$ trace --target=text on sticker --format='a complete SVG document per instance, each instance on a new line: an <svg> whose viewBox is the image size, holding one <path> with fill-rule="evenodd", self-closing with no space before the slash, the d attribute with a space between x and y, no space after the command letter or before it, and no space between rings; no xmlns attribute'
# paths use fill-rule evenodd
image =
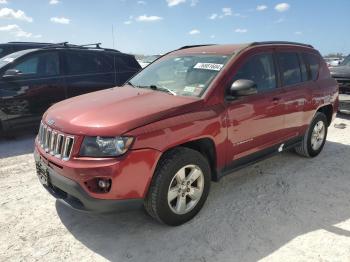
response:
<svg viewBox="0 0 350 262"><path fill-rule="evenodd" d="M198 63L193 67L196 69L202 69L211 70L220 71L222 69L223 65L224 64L208 63Z"/></svg>

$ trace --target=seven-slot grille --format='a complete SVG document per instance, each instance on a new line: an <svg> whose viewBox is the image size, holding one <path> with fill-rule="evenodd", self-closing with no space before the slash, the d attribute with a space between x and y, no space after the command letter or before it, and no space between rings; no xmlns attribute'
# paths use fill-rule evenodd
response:
<svg viewBox="0 0 350 262"><path fill-rule="evenodd" d="M42 123L40 125L38 137L38 141L40 145L47 153L65 161L69 160L69 159L71 155L74 142L74 137L58 132L57 131Z"/></svg>

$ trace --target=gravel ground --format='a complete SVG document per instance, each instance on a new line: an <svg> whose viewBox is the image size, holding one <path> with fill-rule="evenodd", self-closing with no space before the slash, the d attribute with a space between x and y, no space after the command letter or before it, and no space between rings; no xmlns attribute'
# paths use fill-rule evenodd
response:
<svg viewBox="0 0 350 262"><path fill-rule="evenodd" d="M317 158L311 159L302 158L290 152L286 152L225 177L218 183L213 183L207 203L196 218L183 226L174 228L158 224L141 210L118 214L101 215L81 213L70 209L55 201L41 186L36 176L32 152L33 136L24 136L11 141L0 140L0 261L68 260L73 261L217 261L254 261L258 260L273 261L350 261L350 199L349 195L350 181L350 118L343 116L336 119L329 130L328 141L323 151ZM346 129L335 128L334 124L345 123Z"/></svg>

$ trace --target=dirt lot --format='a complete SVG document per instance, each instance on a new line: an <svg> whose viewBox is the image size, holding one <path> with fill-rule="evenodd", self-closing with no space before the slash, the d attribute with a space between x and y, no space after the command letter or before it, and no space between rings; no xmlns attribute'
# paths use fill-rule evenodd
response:
<svg viewBox="0 0 350 262"><path fill-rule="evenodd" d="M41 186L36 176L32 154L33 136L21 137L13 141L0 140L0 261L66 260L73 261L155 261L303 261L307 260L328 261L350 261L350 118L344 116L335 120L329 130L328 141L321 155L314 159L306 159L287 152L239 171L213 184L208 200L204 208L196 218L185 225L175 228L160 225L149 217L141 210L121 214L97 215L76 212L55 201ZM344 129L334 128L334 124L344 123L348 126Z"/></svg>

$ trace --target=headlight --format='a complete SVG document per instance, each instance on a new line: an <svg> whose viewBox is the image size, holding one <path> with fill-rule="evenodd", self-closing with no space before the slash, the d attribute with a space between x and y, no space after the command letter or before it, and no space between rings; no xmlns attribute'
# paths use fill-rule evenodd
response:
<svg viewBox="0 0 350 262"><path fill-rule="evenodd" d="M96 137L85 137L83 141L82 145L80 149L80 156L101 157L109 157L118 156L123 154L127 152L131 145L133 141L133 137L102 137L98 136Z"/></svg>

